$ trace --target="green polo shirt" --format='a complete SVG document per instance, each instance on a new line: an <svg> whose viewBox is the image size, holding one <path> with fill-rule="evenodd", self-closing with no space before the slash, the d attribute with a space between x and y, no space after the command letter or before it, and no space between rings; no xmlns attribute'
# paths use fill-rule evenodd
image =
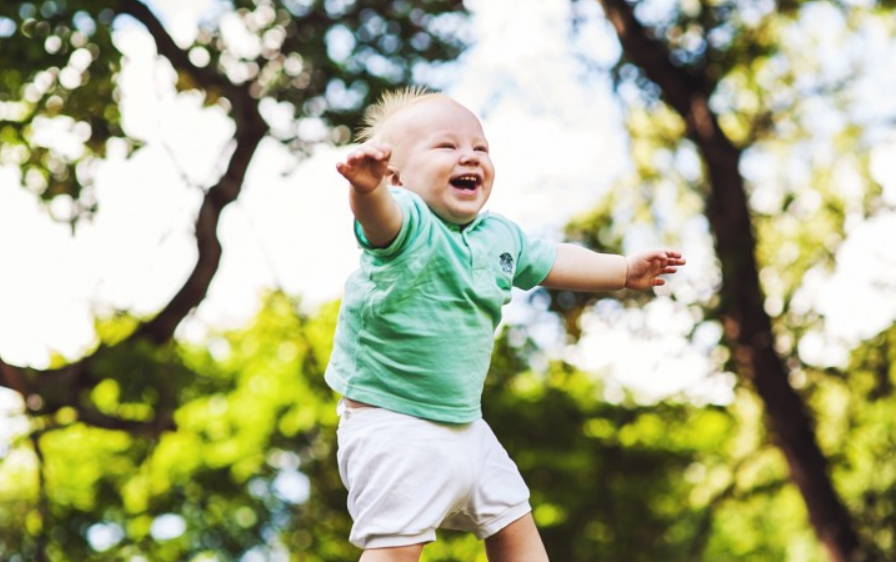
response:
<svg viewBox="0 0 896 562"><path fill-rule="evenodd" d="M331 388L351 399L422 418L451 423L466 423L481 417L480 398L503 305L510 301L512 286L528 289L541 282L552 268L556 253L555 244L528 239L516 224L496 214L483 213L463 228L439 219L418 195L405 189L391 187L391 192L402 211L402 225L396 239L386 248L371 248L356 221L354 231L363 250L360 268L347 279L332 354L324 377Z"/></svg>

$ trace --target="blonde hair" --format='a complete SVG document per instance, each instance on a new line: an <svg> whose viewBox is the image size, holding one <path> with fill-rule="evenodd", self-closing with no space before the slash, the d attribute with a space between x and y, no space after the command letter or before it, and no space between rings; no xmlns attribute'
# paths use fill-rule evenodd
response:
<svg viewBox="0 0 896 562"><path fill-rule="evenodd" d="M363 142L377 138L382 131L384 123L401 110L420 102L445 96L441 93L433 92L422 86L409 86L401 89L385 92L376 103L369 106L364 112L362 129L357 133L357 141Z"/></svg>

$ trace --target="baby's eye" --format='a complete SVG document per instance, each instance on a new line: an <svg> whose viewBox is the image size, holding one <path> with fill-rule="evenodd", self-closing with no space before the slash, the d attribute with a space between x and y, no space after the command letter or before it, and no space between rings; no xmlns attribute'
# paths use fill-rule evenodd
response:
<svg viewBox="0 0 896 562"><path fill-rule="evenodd" d="M438 143L435 148L441 148L452 149L456 148L454 143L446 142L441 142L443 143Z"/></svg>
<svg viewBox="0 0 896 562"><path fill-rule="evenodd" d="M481 146L476 146L475 149L477 151L488 153L488 147L483 145L479 145Z"/></svg>

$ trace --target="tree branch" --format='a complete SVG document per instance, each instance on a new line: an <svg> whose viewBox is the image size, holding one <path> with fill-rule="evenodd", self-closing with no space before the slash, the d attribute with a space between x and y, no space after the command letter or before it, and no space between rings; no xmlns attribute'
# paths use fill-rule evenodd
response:
<svg viewBox="0 0 896 562"><path fill-rule="evenodd" d="M118 0L118 12L132 16L145 26L153 38L158 52L170 62L176 71L185 72L191 75L196 82L208 89L218 89L234 103L240 101L243 95L247 95L244 89L235 85L223 76L215 72L211 69L197 66L190 61L187 52L178 47L159 20L145 4L136 0Z"/></svg>
<svg viewBox="0 0 896 562"><path fill-rule="evenodd" d="M672 64L669 51L664 43L650 36L649 32L635 17L632 7L623 0L599 0L606 16L616 31L627 58L644 71L648 78L661 86L664 98L683 116L689 114L693 96L696 93L708 98L713 86L706 80Z"/></svg>
<svg viewBox="0 0 896 562"><path fill-rule="evenodd" d="M157 344L163 344L171 339L177 326L190 311L202 301L220 262L222 248L216 232L222 209L239 196L248 166L258 145L269 129L247 88L235 85L212 70L198 67L190 62L187 53L178 47L152 12L143 4L135 0L118 0L119 13L131 15L143 24L153 37L160 54L168 59L177 71L189 73L197 83L208 90L215 89L227 96L233 109L232 116L236 125L235 146L225 171L216 184L206 191L195 224L198 257L196 265L180 289L158 315L140 325L122 344L143 337ZM91 407L81 404L81 396L98 382L89 374L92 360L104 352L105 346L101 345L90 355L59 369L43 370L22 368L0 361L0 385L16 390L27 400L30 395L37 394L42 398L42 404L28 404L34 413L47 414L67 406L75 408L81 421L93 426L140 432L156 432L174 427L169 415L158 415L156 419L146 422L120 419L100 413Z"/></svg>
<svg viewBox="0 0 896 562"><path fill-rule="evenodd" d="M17 391L25 399L28 394L28 389L25 383L25 378L20 367L14 366L5 362L0 357L0 386L8 388Z"/></svg>
<svg viewBox="0 0 896 562"><path fill-rule="evenodd" d="M170 410L159 406L154 417L147 421L125 419L102 413L90 405L84 403L85 392L94 386L97 382L90 372L90 359L98 353L94 352L91 356L57 369L41 370L14 366L0 360L0 371L3 375L0 385L19 392L33 415L49 415L66 407L74 408L80 422L94 427L127 431L134 434L138 433L156 435L162 431L177 429ZM40 397L39 402L31 399L35 397Z"/></svg>
<svg viewBox="0 0 896 562"><path fill-rule="evenodd" d="M195 225L198 255L196 265L181 288L157 316L138 327L129 339L146 338L157 344L163 343L171 339L177 326L204 298L219 265L222 249L216 231L223 208L238 197L251 159L259 143L267 133L268 128L247 88L235 85L219 74L209 69L198 67L191 62L186 52L178 47L152 12L143 4L135 0L119 0L119 9L144 24L153 37L159 52L169 60L176 70L189 73L205 89L219 89L231 102L236 129L235 136L236 145L226 170L216 185L209 189L204 196Z"/></svg>

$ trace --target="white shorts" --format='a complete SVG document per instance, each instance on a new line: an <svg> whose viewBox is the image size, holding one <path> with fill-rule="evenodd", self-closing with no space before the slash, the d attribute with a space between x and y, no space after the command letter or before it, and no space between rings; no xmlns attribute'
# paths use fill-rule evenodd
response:
<svg viewBox="0 0 896 562"><path fill-rule="evenodd" d="M485 421L481 419L462 425L442 424L374 407L351 407L340 401L337 456L340 475L348 491L348 510L354 522L349 541L362 549L403 546L434 541L436 527L474 532L481 539L492 535L531 510L528 490L518 470Z"/></svg>

